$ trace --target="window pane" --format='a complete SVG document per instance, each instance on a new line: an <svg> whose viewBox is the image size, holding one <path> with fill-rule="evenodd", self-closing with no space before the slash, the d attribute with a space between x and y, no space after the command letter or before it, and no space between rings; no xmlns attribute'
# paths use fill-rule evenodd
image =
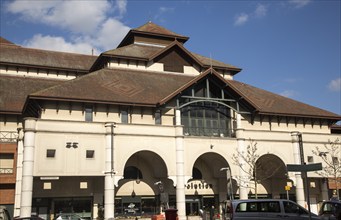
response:
<svg viewBox="0 0 341 220"><path fill-rule="evenodd" d="M90 122L94 121L93 120L93 111L91 107L86 107L85 110L85 121Z"/></svg>
<svg viewBox="0 0 341 220"><path fill-rule="evenodd" d="M54 149L47 149L46 156L46 157L50 158L54 158L55 156L55 154L56 150Z"/></svg>
<svg viewBox="0 0 341 220"><path fill-rule="evenodd" d="M127 109L123 109L122 111L121 109L121 122L127 124L128 122L128 113Z"/></svg>
<svg viewBox="0 0 341 220"><path fill-rule="evenodd" d="M0 174L4 174L13 173L14 161L14 154L5 153L3 154L4 153L0 154Z"/></svg>
<svg viewBox="0 0 341 220"><path fill-rule="evenodd" d="M159 125L160 123L161 125L161 111L159 110L158 109L155 113L155 124Z"/></svg>

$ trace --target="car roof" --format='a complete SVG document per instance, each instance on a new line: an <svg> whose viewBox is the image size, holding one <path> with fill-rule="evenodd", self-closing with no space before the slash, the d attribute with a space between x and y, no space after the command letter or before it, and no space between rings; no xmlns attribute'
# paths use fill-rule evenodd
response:
<svg viewBox="0 0 341 220"><path fill-rule="evenodd" d="M244 200L233 200L232 202L236 203L245 202L257 202L272 201L288 201L293 202L293 201L285 199L246 199Z"/></svg>

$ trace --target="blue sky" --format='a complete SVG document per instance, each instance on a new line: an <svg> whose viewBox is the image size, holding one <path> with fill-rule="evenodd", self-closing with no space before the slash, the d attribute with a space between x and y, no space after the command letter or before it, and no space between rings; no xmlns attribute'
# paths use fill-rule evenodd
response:
<svg viewBox="0 0 341 220"><path fill-rule="evenodd" d="M236 0L204 1L200 0L184 1L137 1L121 0L71 1L15 0L17 1L1 0L1 36L15 43L23 46L53 50L91 54L92 49L98 54L107 50L115 48L125 35L129 29L138 27L149 21L153 22L177 33L190 37L185 47L193 52L237 66L243 69L240 73L236 75L235 79L272 92L336 113L341 115L341 59L340 55L341 45L341 0L290 0L282 1L278 0L258 1Z"/></svg>

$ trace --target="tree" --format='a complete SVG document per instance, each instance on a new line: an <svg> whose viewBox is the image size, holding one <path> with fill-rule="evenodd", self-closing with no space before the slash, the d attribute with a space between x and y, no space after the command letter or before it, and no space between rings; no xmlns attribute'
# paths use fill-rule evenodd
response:
<svg viewBox="0 0 341 220"><path fill-rule="evenodd" d="M261 156L257 153L258 149L257 146L257 142L251 139L249 139L249 143L246 149L246 152L241 152L237 150L237 153L232 155L232 159L234 164L240 167L242 171L246 174L249 180L253 180L254 187L253 185L253 187L255 191L255 196L256 200L258 198L257 185L259 183L274 176L281 168L284 168L281 166L276 166L276 168L272 167L264 167L262 162L259 160Z"/></svg>
<svg viewBox="0 0 341 220"><path fill-rule="evenodd" d="M320 149L317 145L313 151L312 149L312 153L317 156L321 158L323 162L323 168L321 172L316 172L321 176L328 178L332 177L336 185L337 199L340 199L338 184L340 182L341 174L341 144L339 138L335 138L337 140L333 141L328 140L328 144L324 144L324 148Z"/></svg>

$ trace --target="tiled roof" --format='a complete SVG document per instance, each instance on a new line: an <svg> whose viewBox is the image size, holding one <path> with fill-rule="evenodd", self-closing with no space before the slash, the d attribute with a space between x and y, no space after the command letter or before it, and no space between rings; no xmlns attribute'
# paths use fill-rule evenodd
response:
<svg viewBox="0 0 341 220"><path fill-rule="evenodd" d="M189 84L196 82L196 78L201 78L206 76L200 75L195 77L177 74L169 74L153 72L137 71L126 69L103 69L75 79L41 91L33 93L30 96L37 99L49 99L77 101L83 101L99 103L153 106L162 105L161 101L176 95L174 92L178 93L187 88ZM259 114L300 117L323 118L337 120L341 120L341 116L331 112L302 103L237 81L223 79L218 73L214 72L215 76L226 83L230 88L246 100Z"/></svg>
<svg viewBox="0 0 341 220"><path fill-rule="evenodd" d="M274 93L261 89L252 86L244 83L233 80L227 80L228 84L233 88L246 100L254 106L257 111L261 114L277 115L288 116L311 117L326 118L332 118L336 119L341 120L341 116L331 112L315 107L309 105Z"/></svg>
<svg viewBox="0 0 341 220"><path fill-rule="evenodd" d="M0 80L0 113L15 114L21 114L22 111L27 98L28 94L50 87L62 82L64 81L59 80L51 80L44 78L45 79L39 78L27 77L11 76L1 75Z"/></svg>
<svg viewBox="0 0 341 220"><path fill-rule="evenodd" d="M143 59L148 60L156 54L160 52L165 49L162 47L150 46L134 44L133 44L125 46L104 52L102 55L107 56L113 56L117 57L128 58ZM206 66L210 66L212 64L213 67L220 68L234 69L239 72L241 69L235 66L218 61L198 54L190 52L190 55L201 62L202 64Z"/></svg>
<svg viewBox="0 0 341 220"><path fill-rule="evenodd" d="M142 32L153 33L159 35L165 35L177 37L188 38L188 37L178 34L156 24L150 21L145 24L137 28L132 29L132 31L137 31Z"/></svg>
<svg viewBox="0 0 341 220"><path fill-rule="evenodd" d="M0 44L4 44L11 45L15 46L16 45L12 42L0 36Z"/></svg>
<svg viewBox="0 0 341 220"><path fill-rule="evenodd" d="M115 104L137 105L146 106L156 106L159 100L166 96L193 78L188 76L171 74L160 73L141 71L137 71L126 69L102 69L72 80L71 80L59 85L31 94L30 97L38 99L52 99L89 102Z"/></svg>
<svg viewBox="0 0 341 220"><path fill-rule="evenodd" d="M121 57L127 57L132 58L143 59L147 60L154 54L162 50L164 48L152 46L148 46L135 44L131 44L131 45L124 46L119 48L107 51L101 54L105 55Z"/></svg>
<svg viewBox="0 0 341 220"><path fill-rule="evenodd" d="M96 56L85 55L72 53L60 52L36 49L27 48L18 46L14 46L7 44L0 44L1 53L0 54L0 63L4 64L13 65L23 66L38 67L50 68L54 69L78 71L88 71L96 59Z"/></svg>
<svg viewBox="0 0 341 220"><path fill-rule="evenodd" d="M223 68L236 69L238 72L242 70L238 67L215 60L201 55L191 52L191 54L197 58L199 60L206 66L211 66L211 64L214 69L214 67Z"/></svg>

